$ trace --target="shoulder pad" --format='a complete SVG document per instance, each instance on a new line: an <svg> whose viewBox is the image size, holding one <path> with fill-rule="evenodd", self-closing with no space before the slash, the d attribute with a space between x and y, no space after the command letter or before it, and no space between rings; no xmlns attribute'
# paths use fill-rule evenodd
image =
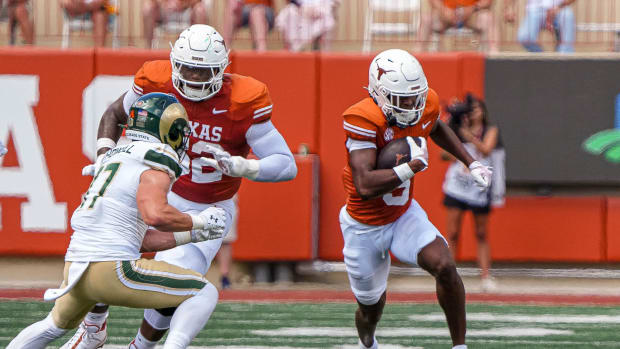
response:
<svg viewBox="0 0 620 349"><path fill-rule="evenodd" d="M170 146L162 144L139 142L145 145L142 154L142 160L144 164L156 170L164 171L170 175L171 179L176 180L182 173L182 169L179 163L178 155L174 152Z"/></svg>

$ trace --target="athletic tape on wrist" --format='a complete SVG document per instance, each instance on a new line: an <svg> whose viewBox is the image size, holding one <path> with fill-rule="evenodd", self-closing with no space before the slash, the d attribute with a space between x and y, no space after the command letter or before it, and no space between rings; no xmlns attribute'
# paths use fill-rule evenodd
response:
<svg viewBox="0 0 620 349"><path fill-rule="evenodd" d="M111 149L115 147L116 146L116 142L113 140L109 138L98 138L96 144L97 148L97 152L98 151L104 148L109 148Z"/></svg>
<svg viewBox="0 0 620 349"><path fill-rule="evenodd" d="M189 214L192 220L192 225L193 223L192 229L203 229L204 227L204 222L202 218L196 215Z"/></svg>
<svg viewBox="0 0 620 349"><path fill-rule="evenodd" d="M177 246L186 244L191 242L191 232L189 231L184 231L182 232L175 232L173 233L175 240Z"/></svg>
<svg viewBox="0 0 620 349"><path fill-rule="evenodd" d="M414 175L415 174L411 168L408 164L409 163L406 163L393 167L393 169L401 181L402 182L404 182L411 179Z"/></svg>

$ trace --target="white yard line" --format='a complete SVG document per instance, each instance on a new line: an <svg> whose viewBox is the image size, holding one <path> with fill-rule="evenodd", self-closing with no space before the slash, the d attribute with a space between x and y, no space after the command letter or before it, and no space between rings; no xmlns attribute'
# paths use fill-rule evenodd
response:
<svg viewBox="0 0 620 349"><path fill-rule="evenodd" d="M507 322L530 323L542 323L553 324L560 323L583 324L588 324L605 323L616 324L620 323L620 315L616 316L610 315L563 315L545 314L535 315L513 314L472 313L467 313L467 321L492 322ZM445 315L441 312L421 315L411 315L407 318L414 321L445 321Z"/></svg>
<svg viewBox="0 0 620 349"><path fill-rule="evenodd" d="M575 333L571 330L566 330L526 327L501 327L497 328L485 329L480 330L474 329L470 329L466 332L468 337L539 337L551 335L571 335ZM251 334L266 336L308 336L347 337L357 337L357 331L353 328L323 327L287 327L271 330L252 330ZM383 328L377 329L377 336L384 337L404 337L408 336L431 337L449 337L450 335L447 328Z"/></svg>
<svg viewBox="0 0 620 349"><path fill-rule="evenodd" d="M612 279L620 279L620 269L584 268L508 268L496 268L491 271L493 276L502 277L506 277L559 278L568 278L601 279L605 278ZM335 262L315 261L315 262L304 264L297 266L297 271L303 274L309 274L321 272L347 272L343 262ZM428 276L429 274L420 268L410 267L401 267L392 265L390 268L390 274L395 275L420 276ZM473 267L456 268L461 276L476 277L480 275L480 269Z"/></svg>

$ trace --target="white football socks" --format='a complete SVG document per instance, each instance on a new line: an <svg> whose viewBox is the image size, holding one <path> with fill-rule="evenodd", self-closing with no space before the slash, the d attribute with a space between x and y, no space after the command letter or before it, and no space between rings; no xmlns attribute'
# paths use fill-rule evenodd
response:
<svg viewBox="0 0 620 349"><path fill-rule="evenodd" d="M57 327L54 323L50 312L49 314L45 319L31 325L20 332L8 345L5 349L24 349L22 348L35 349L44 348L51 342L56 339L61 337L68 332L68 329L62 329Z"/></svg>
<svg viewBox="0 0 620 349"><path fill-rule="evenodd" d="M130 345L130 348L134 349L150 349L155 348L156 344L157 345L158 341L151 341L145 338L139 330L134 340Z"/></svg>
<svg viewBox="0 0 620 349"><path fill-rule="evenodd" d="M452 349L467 349L467 345L463 344L454 346L453 347Z"/></svg>
<svg viewBox="0 0 620 349"><path fill-rule="evenodd" d="M97 332L103 325L107 318L110 312L106 311L103 313L94 313L90 312L85 316L84 320L83 320L86 326L87 331L92 332Z"/></svg>
<svg viewBox="0 0 620 349"><path fill-rule="evenodd" d="M208 282L198 294L186 300L178 306L172 318L170 326L170 331L164 345L164 349L182 349L187 348L192 340L206 324L216 306L218 298L218 290Z"/></svg>
<svg viewBox="0 0 620 349"><path fill-rule="evenodd" d="M373 338L373 343L370 347L366 347L361 341L361 340L359 341L360 345L360 349L378 349L378 343L376 339L376 337Z"/></svg>

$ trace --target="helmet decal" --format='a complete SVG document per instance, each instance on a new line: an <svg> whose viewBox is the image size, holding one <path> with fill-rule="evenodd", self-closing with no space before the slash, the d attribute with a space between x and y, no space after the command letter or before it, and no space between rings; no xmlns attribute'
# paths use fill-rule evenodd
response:
<svg viewBox="0 0 620 349"><path fill-rule="evenodd" d="M395 70L386 70L381 67L377 64L378 69L377 80L380 80L382 76L383 75L388 72L395 72Z"/></svg>
<svg viewBox="0 0 620 349"><path fill-rule="evenodd" d="M174 149L181 158L189 139L188 117L184 108L174 95L162 93L150 93L142 96L131 106L127 126L126 136L133 141L159 142L167 144Z"/></svg>

